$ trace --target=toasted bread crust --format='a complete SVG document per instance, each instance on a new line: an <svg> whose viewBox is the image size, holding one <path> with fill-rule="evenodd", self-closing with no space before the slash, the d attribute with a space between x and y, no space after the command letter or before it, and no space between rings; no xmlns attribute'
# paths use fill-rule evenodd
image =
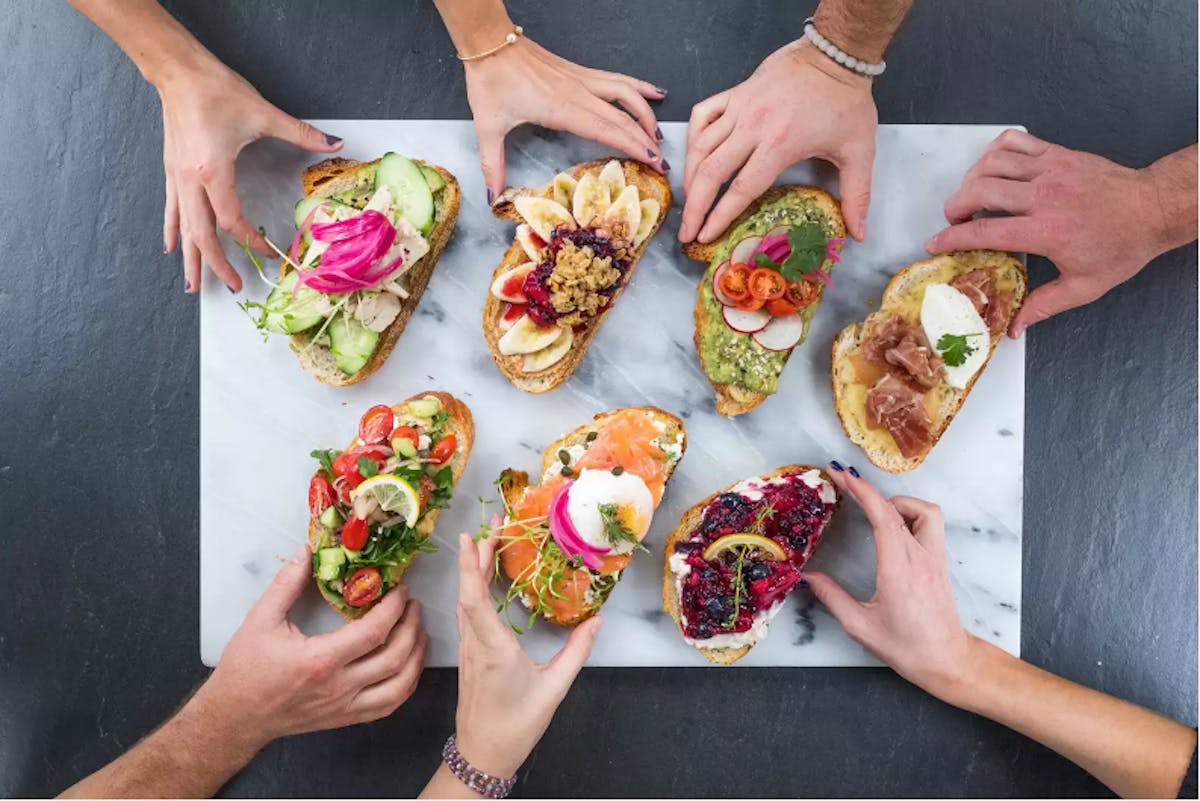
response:
<svg viewBox="0 0 1200 801"><path fill-rule="evenodd" d="M676 590L674 576L668 563L676 543L686 540L701 522L704 509L721 494L730 490L733 484L710 495L684 512L679 523L667 538L664 545L663 566L663 609L674 620L682 635L680 599ZM753 646L748 644L735 648L695 648L709 661L717 664L731 665L749 652ZM767 478L816 470L833 486L838 496L835 502L834 515L840 506L841 494L821 467L813 465L789 465L774 470L761 476Z"/></svg>
<svg viewBox="0 0 1200 801"><path fill-rule="evenodd" d="M1010 301L1008 320L1012 320L1023 304L1027 291L1027 274L1024 264L1014 254L995 251L976 250L954 252L915 262L896 273L885 288L879 310L869 315L860 323L851 324L841 331L833 342L831 380L835 410L848 438L863 449L871 463L887 472L896 473L911 471L920 465L937 444L989 363L997 345L1005 335L1004 330L991 335L987 359L962 390L954 390L949 399L939 407L930 447L924 453L912 458L905 458L889 438L890 447L866 446L867 435L851 416L846 395L849 384L838 379L845 368L848 357L860 347L863 338L877 320L890 314L889 298L912 282L926 282L928 273L948 263L953 263L959 275L981 267L998 271L1012 269L1018 278L1017 286Z"/></svg>
<svg viewBox="0 0 1200 801"><path fill-rule="evenodd" d="M771 188L761 195L714 240L709 243L689 242L682 246L683 253L690 258L708 265L712 262L721 246L725 243L735 229L760 211L763 206L776 201L790 194L800 197L810 197L833 224L835 237L846 237L846 230L839 203L830 193L818 187L799 185L783 185ZM768 396L736 385L713 383L718 413L727 416L735 416L749 412L765 401ZM698 285L696 303L694 309L694 345L703 368L705 361L700 344L701 334L707 322L704 317L702 289ZM785 357L785 363L791 354L790 350Z"/></svg>
<svg viewBox="0 0 1200 801"><path fill-rule="evenodd" d="M410 297L402 301L399 315L381 334L376 349L360 371L349 377L337 370L324 369L310 348L311 332L304 332L291 336L292 348L304 368L322 382L334 386L349 386L361 382L379 370L395 348L399 338L416 309L441 254L452 234L461 205L461 190L455 177L445 168L414 159L414 163L422 164L438 172L446 184L440 191L434 226L427 238L429 250L407 273ZM307 167L301 177L306 197L322 197L334 195L360 170L375 167L380 161L360 162L343 158L332 158ZM280 278L287 273L288 267L283 263L280 270Z"/></svg>
<svg viewBox="0 0 1200 801"><path fill-rule="evenodd" d="M455 435L460 448L450 462L455 485L459 482L468 462L474 439L474 427L472 415L467 405L451 394L443 391L429 391L416 394L392 406L393 411L398 411L411 401L430 396L437 397L448 414L447 431ZM316 581L317 587L327 602L346 620L353 620L362 617L374 604L363 607L350 607L343 603L341 598L326 591L320 582ZM310 518L308 537L310 549L314 553L322 547L327 547L330 542L326 537L328 530L318 525ZM387 575L389 586L396 586L407 569L408 565L392 567ZM426 517L434 526L442 510L434 508Z"/></svg>
<svg viewBox="0 0 1200 801"><path fill-rule="evenodd" d="M483 332L493 359L504 376L515 386L527 392L538 394L550 391L565 382L578 367L605 320L632 279L639 260L666 218L672 204L672 193L668 181L661 175L642 163L628 159L615 159L623 165L627 185L637 185L641 199L656 199L660 205L659 215L649 236L634 250L629 270L622 285L614 294L607 308L587 324L584 331L575 335L571 348L561 360L541 371L528 373L523 370L523 355L505 356L499 352L498 342L503 333L498 326L504 303L488 291L483 314ZM521 196L553 197L553 181L539 189L511 188L501 195L492 208L496 217L519 223L523 222L512 201ZM529 260L515 237L493 274L493 280L502 273ZM576 178L588 171L602 169L611 159L602 159L577 164L565 172Z"/></svg>

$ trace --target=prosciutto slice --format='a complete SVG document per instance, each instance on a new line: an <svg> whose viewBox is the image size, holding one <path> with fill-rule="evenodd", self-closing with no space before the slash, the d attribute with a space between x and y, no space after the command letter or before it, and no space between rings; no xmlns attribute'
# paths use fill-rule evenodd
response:
<svg viewBox="0 0 1200 801"><path fill-rule="evenodd" d="M867 359L884 368L887 372L918 389L926 390L937 386L944 378L944 366L941 356L927 344L923 330L916 324L898 317L892 317L877 326L863 345L863 352Z"/></svg>
<svg viewBox="0 0 1200 801"><path fill-rule="evenodd" d="M1008 309L1011 298L1010 293L999 293L995 290L993 273L988 270L978 268L957 276L949 282L950 286L961 292L971 300L976 310L985 321L991 334L996 334L1007 328Z"/></svg>
<svg viewBox="0 0 1200 801"><path fill-rule="evenodd" d="M892 437L901 453L906 458L916 457L928 450L932 445L932 424L923 402L925 395L890 373L883 377L867 391L865 400L868 423L875 427L886 429Z"/></svg>

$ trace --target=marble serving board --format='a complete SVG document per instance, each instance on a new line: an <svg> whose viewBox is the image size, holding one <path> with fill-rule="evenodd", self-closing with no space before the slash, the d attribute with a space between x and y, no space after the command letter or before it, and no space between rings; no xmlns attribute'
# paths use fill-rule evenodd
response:
<svg viewBox="0 0 1200 801"><path fill-rule="evenodd" d="M200 643L203 662L215 664L229 638L282 563L306 540L306 488L316 462L308 456L313 447L343 447L353 438L361 411L431 388L447 389L472 406L476 443L452 508L442 515L434 538L440 551L420 557L406 576L430 636L429 666L455 666L458 647L455 620L457 535L481 524L480 497L494 498L493 480L507 465L537 473L543 446L603 410L653 403L685 419L689 445L646 539L652 553L636 558L602 611L605 621L588 664L616 666L704 666L710 664L683 642L673 621L661 611L662 543L685 509L721 487L784 464L838 461L856 466L885 492L933 499L944 507L951 574L961 619L972 632L1016 654L1020 636L1024 342L1004 341L963 409L924 465L908 475L891 476L874 469L846 438L834 412L830 385L830 345L838 330L871 312L893 272L925 255L922 243L943 225L942 204L1001 126L880 126L867 244L849 243L806 343L795 351L774 396L751 414L730 420L716 414L711 390L694 353L692 310L703 266L684 258L677 245L686 126L664 122L664 151L674 170L675 205L575 376L552 393L531 396L512 387L496 370L481 334L481 313L492 271L513 236L513 224L493 218L486 204L472 125L466 121L328 120L314 124L345 139L344 157L369 160L390 149L445 166L462 182L463 204L456 231L413 318L389 361L375 376L352 388L332 388L302 372L283 337L264 343L233 297L207 274L201 296L201 408ZM798 590L772 624L770 634L738 666L848 666L877 664L806 591ZM314 157L277 143L259 143L244 153L237 171L246 214L277 242L290 242L299 171ZM852 503L847 503L810 564L838 578L856 597L869 598L875 578L871 529ZM539 131L510 138L507 166L509 184L541 185L561 168L609 153L571 136ZM310 634L342 624L313 587L294 611L293 620ZM535 659L546 660L564 643L565 631L540 622L521 641ZM810 182L836 190L836 174L823 164L803 164L783 175L780 182ZM247 297L261 301L269 289L238 254Z"/></svg>

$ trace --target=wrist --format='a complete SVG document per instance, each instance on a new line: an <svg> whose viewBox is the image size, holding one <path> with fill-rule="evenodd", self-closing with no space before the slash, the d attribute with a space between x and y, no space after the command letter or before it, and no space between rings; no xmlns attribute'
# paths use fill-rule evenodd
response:
<svg viewBox="0 0 1200 801"><path fill-rule="evenodd" d="M484 8L468 8L462 3L452 4L446 0L438 0L437 5L453 44L460 56L468 56L487 50L501 43L507 35L513 32L514 24L502 2L488 2Z"/></svg>
<svg viewBox="0 0 1200 801"><path fill-rule="evenodd" d="M1007 653L965 631L966 641L961 657L955 662L953 669L946 671L923 686L926 691L947 704L974 712L978 712L992 676L992 664L996 655Z"/></svg>
<svg viewBox="0 0 1200 801"><path fill-rule="evenodd" d="M464 759L474 768L499 778L507 779L516 775L527 754L517 755L513 753L512 742L503 737L476 736L470 730L459 730L455 735L457 749Z"/></svg>
<svg viewBox="0 0 1200 801"><path fill-rule="evenodd" d="M1146 231L1150 231L1153 250L1152 258L1196 239L1196 225L1197 205L1195 175L1195 163L1186 166L1188 171L1181 173L1172 156L1168 156L1134 172L1144 188L1140 200L1146 220Z"/></svg>
<svg viewBox="0 0 1200 801"><path fill-rule="evenodd" d="M851 71L840 65L820 50L806 38L802 37L791 44L794 57L803 67L817 70L823 74L847 86L866 90L869 93L873 85L873 78Z"/></svg>
<svg viewBox="0 0 1200 801"><path fill-rule="evenodd" d="M214 742L235 762L247 763L264 747L279 735L270 732L262 722L254 719L252 710L238 704L227 702L220 694L219 688L212 687L211 678L186 703L173 720L177 721L188 730L189 735L200 741Z"/></svg>

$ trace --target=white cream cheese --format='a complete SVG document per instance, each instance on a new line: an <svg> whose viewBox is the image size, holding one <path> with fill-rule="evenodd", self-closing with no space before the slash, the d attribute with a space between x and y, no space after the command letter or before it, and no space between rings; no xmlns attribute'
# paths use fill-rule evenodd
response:
<svg viewBox="0 0 1200 801"><path fill-rule="evenodd" d="M701 649L734 648L755 644L766 637L770 620L779 612L783 605L783 600L766 609L756 613L752 626L744 632L737 632L717 634L707 639L692 639L685 636L684 640L691 645Z"/></svg>

